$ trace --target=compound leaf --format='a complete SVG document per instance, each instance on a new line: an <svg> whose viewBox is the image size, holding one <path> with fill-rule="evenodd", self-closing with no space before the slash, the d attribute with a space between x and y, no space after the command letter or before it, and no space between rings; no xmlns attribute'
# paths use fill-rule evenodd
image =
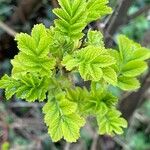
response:
<svg viewBox="0 0 150 150"><path fill-rule="evenodd" d="M92 21L96 20L107 14L109 14L113 11L112 10L111 8L107 6L108 2L108 0L88 0L87 7L88 14L87 21L88 23Z"/></svg>
<svg viewBox="0 0 150 150"><path fill-rule="evenodd" d="M145 60L150 58L150 50L146 48L141 48L137 49L137 50L133 52L133 55L132 60Z"/></svg>
<svg viewBox="0 0 150 150"><path fill-rule="evenodd" d="M80 128L84 125L85 122L83 118L79 116L76 112L76 103L72 102L71 102L63 97L63 98L58 96L57 98L49 98L52 99L48 101L43 108L43 111L45 115L45 123L46 123L48 127L48 131L53 141L57 141L64 137L64 139L68 141L69 142L75 142L79 137L80 136L79 133Z"/></svg>
<svg viewBox="0 0 150 150"><path fill-rule="evenodd" d="M87 36L87 41L88 39L87 44L88 45L99 46L104 47L103 36L101 32L97 31L95 31L89 30Z"/></svg>
<svg viewBox="0 0 150 150"><path fill-rule="evenodd" d="M81 49L81 50L74 54L74 57L69 56L65 56L62 63L68 70L73 69L73 68L78 66L78 69L81 76L84 80L89 80L98 81L102 78L103 74L103 68L111 66L113 64L115 64L115 59L111 56L109 54L105 48L101 47L88 46L86 47Z"/></svg>
<svg viewBox="0 0 150 150"><path fill-rule="evenodd" d="M102 134L106 134L113 135L117 133L117 134L121 134L123 133L123 129L121 128L125 128L127 127L127 123L125 119L120 117L121 115L122 114L118 111L113 109L108 110L106 113L99 113L97 117L97 121L99 126L99 133Z"/></svg>
<svg viewBox="0 0 150 150"><path fill-rule="evenodd" d="M135 78L123 77L125 76L120 76L118 79L118 87L119 87L124 90L135 90L139 88L140 86L140 85L139 81Z"/></svg>
<svg viewBox="0 0 150 150"><path fill-rule="evenodd" d="M83 88L77 87L74 89L67 89L67 96L66 94L67 98L68 99L70 99L68 100L74 102L78 105L78 109L80 113L81 114L85 114L84 106L87 102L87 98L89 95L89 93L87 89L85 88L81 89Z"/></svg>
<svg viewBox="0 0 150 150"><path fill-rule="evenodd" d="M83 34L81 33L84 28L85 28L86 24L86 17L87 19L86 10L86 1L84 0L77 0L73 1L69 0L58 0L59 4L61 7L62 8L57 8L53 10L54 14L60 18L55 21L56 30L57 30L63 33L63 34L68 36L74 39L78 39L82 37Z"/></svg>
<svg viewBox="0 0 150 150"><path fill-rule="evenodd" d="M41 24L37 24L39 25L35 25L32 31L32 32L31 36L25 33L21 33L16 36L16 38L20 52L11 62L13 66L12 73L13 77L19 78L20 75L23 75L27 73L27 72L38 73L39 73L44 76L45 75L50 76L51 74L51 69L53 69L55 65L55 59L52 57L50 57L48 56L49 52L49 46L50 38L47 37L47 35L46 28Z"/></svg>
<svg viewBox="0 0 150 150"><path fill-rule="evenodd" d="M46 99L46 93L49 85L48 80L48 78L42 78L38 76L29 74L24 75L26 76L20 76L20 79L15 79L6 75L0 80L0 88L6 89L5 90L5 94L7 99L9 99L13 96L11 95L17 94L15 95L19 98L25 99L30 102L32 102L38 99L40 101L44 101L42 100Z"/></svg>
<svg viewBox="0 0 150 150"><path fill-rule="evenodd" d="M122 67L122 72L123 76L130 77L134 77L139 75L143 73L147 68L147 63L143 61L140 61L136 60L138 61L134 60L136 61L131 61L124 65L123 69Z"/></svg>
<svg viewBox="0 0 150 150"><path fill-rule="evenodd" d="M113 71L115 70L110 67L106 68L103 68L103 76L104 80L106 80L109 84L116 85L117 83L117 75L115 71Z"/></svg>
<svg viewBox="0 0 150 150"><path fill-rule="evenodd" d="M70 71L74 68L78 66L78 62L79 63L77 59L74 59L71 55L67 54L69 55L64 56L62 63L64 66L65 64L66 69Z"/></svg>

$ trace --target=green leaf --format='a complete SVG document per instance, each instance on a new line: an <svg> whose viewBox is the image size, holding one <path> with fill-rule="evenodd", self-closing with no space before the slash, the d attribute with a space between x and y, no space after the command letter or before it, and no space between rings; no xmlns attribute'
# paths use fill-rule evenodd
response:
<svg viewBox="0 0 150 150"><path fill-rule="evenodd" d="M118 87L119 87L124 90L135 90L139 88L140 86L140 85L139 81L135 78L123 77L125 76L120 76L118 79Z"/></svg>
<svg viewBox="0 0 150 150"><path fill-rule="evenodd" d="M108 67L115 63L115 61L113 57L109 55L109 54L105 48L101 47L88 46L88 47L83 48L79 51L75 53L72 57L70 56L65 56L62 63L65 67L69 70L73 69L74 67L78 67L79 72L81 76L84 80L88 80L99 81L102 77L103 75L102 68Z"/></svg>
<svg viewBox="0 0 150 150"><path fill-rule="evenodd" d="M137 50L133 52L133 55L132 60L146 60L150 58L150 50L146 48L141 48L137 49Z"/></svg>
<svg viewBox="0 0 150 150"><path fill-rule="evenodd" d="M90 114L94 114L100 112L100 113L103 112L107 112L108 110L109 109L114 108L118 100L117 98L107 91L102 89L101 90L95 89L94 91L92 90L90 94L87 98L86 102L85 103L84 110Z"/></svg>
<svg viewBox="0 0 150 150"><path fill-rule="evenodd" d="M107 68L103 68L102 72L103 70L103 76L104 80L106 80L109 84L116 85L117 85L117 75L115 71L113 71L115 70L109 67Z"/></svg>
<svg viewBox="0 0 150 150"><path fill-rule="evenodd" d="M111 8L107 6L108 2L108 0L88 0L87 5L87 10L88 14L87 21L88 23L98 19L107 14L109 14L113 11L112 10Z"/></svg>
<svg viewBox="0 0 150 150"><path fill-rule="evenodd" d="M51 69L53 69L55 65L55 59L52 57L50 57L48 56L49 52L49 44L50 40L47 36L46 28L41 24L37 24L39 25L35 25L32 31L32 32L31 36L23 33L18 34L16 37L16 38L20 52L11 62L13 66L12 73L13 77L18 78L19 78L20 75L24 75L28 72L33 73L39 73L43 76L45 75L50 76L52 72L51 73Z"/></svg>
<svg viewBox="0 0 150 150"><path fill-rule="evenodd" d="M25 74L27 75L21 77L18 80L13 78L6 75L0 80L0 88L6 89L5 90L5 94L7 99L9 99L13 96L11 95L17 94L15 95L19 98L25 99L30 102L32 102L38 99L40 101L44 101L42 100L46 99L46 93L48 89L49 84L48 79L49 78L42 78L38 76L29 74Z"/></svg>
<svg viewBox="0 0 150 150"><path fill-rule="evenodd" d="M44 120L45 122L48 127L48 132L50 135L53 141L55 142L59 140L63 137L62 126L61 117L58 107L57 103L55 102L55 98L54 100L49 101L44 105L43 110L42 108L44 115L45 113Z"/></svg>
<svg viewBox="0 0 150 150"><path fill-rule="evenodd" d="M62 58L62 55L63 57L64 53L69 52L71 52L76 48L75 45L76 42L78 43L78 41L77 41L73 41L70 37L63 35L59 32L57 31L56 30L54 27L51 27L48 31L48 36L51 37L52 40L50 42L50 51L54 56Z"/></svg>
<svg viewBox="0 0 150 150"><path fill-rule="evenodd" d="M54 14L60 19L58 19L55 21L55 25L56 29L65 35L66 35L74 39L78 39L82 37L84 35L81 33L84 28L85 28L86 24L87 13L86 10L86 1L84 0L74 0L76 1L68 0L58 0L59 4L61 7L62 8L57 8L53 10Z"/></svg>
<svg viewBox="0 0 150 150"><path fill-rule="evenodd" d="M124 66L122 69L122 74L127 77L135 77L139 75L145 71L148 67L147 68L147 63L146 62L137 60L138 61L134 60L136 61L131 61L129 62L125 65Z"/></svg>
<svg viewBox="0 0 150 150"><path fill-rule="evenodd" d="M124 61L125 62L131 59L133 55L133 53L132 55L133 51L135 48L133 44L133 41L132 41L125 36L123 35L119 35L118 38L119 52L120 50L120 56L123 62Z"/></svg>
<svg viewBox="0 0 150 150"><path fill-rule="evenodd" d="M51 39L48 36L47 38L47 33L46 29L47 30L43 24L38 24L34 26L32 30L31 36L25 33L21 33L16 35L15 40L17 41L18 47L21 52L26 54L27 55L31 55L31 56L33 55L41 57L45 57L49 52L49 43Z"/></svg>
<svg viewBox="0 0 150 150"><path fill-rule="evenodd" d="M95 31L89 30L87 35L88 41L87 40L87 45L99 46L104 47L103 36L101 32L97 31Z"/></svg>
<svg viewBox="0 0 150 150"><path fill-rule="evenodd" d="M84 115L85 113L84 106L87 102L87 98L89 95L90 93L86 90L88 89L83 88L83 89L79 87L77 87L74 89L69 88L71 89L67 89L67 95L66 96L68 100L73 102L77 103L79 112L80 112L80 114Z"/></svg>
<svg viewBox="0 0 150 150"><path fill-rule="evenodd" d="M79 71L81 75L81 77L85 80L89 80L98 81L102 78L103 74L102 69L103 68L110 66L115 63L115 62L114 58L110 56L104 48L100 47L88 46L88 47L81 49L77 54L77 58L79 61L80 62L79 67Z"/></svg>
<svg viewBox="0 0 150 150"><path fill-rule="evenodd" d="M76 103L71 102L64 97L58 96L54 98L48 98L50 99L45 105L43 108L43 111L45 115L45 119L44 117L45 122L48 127L48 131L53 141L55 142L63 138L67 141L70 142L75 142L79 137L80 136L79 133L80 128L84 125L85 121L84 119L77 114L76 109Z"/></svg>
<svg viewBox="0 0 150 150"><path fill-rule="evenodd" d="M79 137L80 136L79 133L80 128L85 124L85 123L84 119L79 116L78 114L74 113L66 116L65 115L65 119L62 125L63 135L64 133L64 139L69 142L76 142L76 141Z"/></svg>
<svg viewBox="0 0 150 150"><path fill-rule="evenodd" d="M73 69L78 66L78 60L73 58L72 56L68 54L69 55L64 56L62 63L62 65L64 65L65 66L67 70L71 71Z"/></svg>
<svg viewBox="0 0 150 150"><path fill-rule="evenodd" d="M27 73L38 73L42 76L48 76L48 77L52 75L52 68L53 70L55 66L55 62L56 63L54 58L53 57L49 58L48 56L42 58L32 55L34 56L30 56L20 52L11 62L13 66L12 72L12 76L15 78L19 79L20 77L20 75L25 75Z"/></svg>
<svg viewBox="0 0 150 150"><path fill-rule="evenodd" d="M121 134L123 133L123 129L121 128L125 128L127 127L127 123L125 119L120 117L121 115L122 114L118 111L113 109L109 109L107 113L99 113L97 116L97 120L99 127L99 132L101 135L106 134L112 135L117 134Z"/></svg>
<svg viewBox="0 0 150 150"><path fill-rule="evenodd" d="M143 47L139 44L135 42L123 35L119 35L118 38L119 49L121 58L123 62L127 63L128 61L137 60L145 60L149 58L150 58L150 52L147 48Z"/></svg>
<svg viewBox="0 0 150 150"><path fill-rule="evenodd" d="M76 1L68 0L58 0L59 4L61 7L62 8L57 8L53 10L54 13L58 18L60 18L55 21L55 26L56 30L61 32L61 33L70 37L74 39L79 39L83 36L82 31L86 26L88 23L93 21L103 16L103 15L110 14L111 12L111 8L107 6L108 1L106 0L87 0L89 1L83 0L74 0Z"/></svg>
<svg viewBox="0 0 150 150"><path fill-rule="evenodd" d="M98 65L94 64L95 65L91 64L83 63L79 66L79 70L81 77L85 80L87 80L98 81L102 78L103 74L102 70Z"/></svg>
<svg viewBox="0 0 150 150"><path fill-rule="evenodd" d="M12 96L13 95L14 95L20 86L21 85L20 82L18 82L14 79L8 76L9 75L4 75L0 81L0 88L5 89L5 95L7 100L11 98Z"/></svg>

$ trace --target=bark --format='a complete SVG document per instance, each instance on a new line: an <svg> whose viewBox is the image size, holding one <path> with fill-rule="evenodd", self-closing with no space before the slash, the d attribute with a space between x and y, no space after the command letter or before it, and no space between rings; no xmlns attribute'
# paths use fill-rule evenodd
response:
<svg viewBox="0 0 150 150"><path fill-rule="evenodd" d="M137 92L133 92L128 96L121 100L120 105L119 103L119 108L122 113L124 118L127 118L125 119L129 120L136 109L139 105L140 103L141 105L144 101L144 96L146 92L150 86L150 72L149 70L147 74L143 79L143 83L142 81L141 87Z"/></svg>
<svg viewBox="0 0 150 150"><path fill-rule="evenodd" d="M114 35L121 25L123 25L126 21L128 9L129 9L133 1L131 0L118 0L116 7L114 10L114 11L107 23L104 29L105 38L105 42L107 47L112 47L113 45L113 40L112 36Z"/></svg>
<svg viewBox="0 0 150 150"><path fill-rule="evenodd" d="M24 22L28 20L32 13L38 8L42 1L43 0L22 0L18 5L18 6L14 12L14 13L8 22L8 24L12 26L12 25L14 26L21 23L23 24Z"/></svg>

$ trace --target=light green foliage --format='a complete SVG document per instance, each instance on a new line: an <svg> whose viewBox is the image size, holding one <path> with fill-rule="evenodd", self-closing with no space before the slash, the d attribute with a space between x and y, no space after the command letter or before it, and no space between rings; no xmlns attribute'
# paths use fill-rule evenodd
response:
<svg viewBox="0 0 150 150"><path fill-rule="evenodd" d="M41 24L37 25L35 25L32 31L31 36L25 33L23 33L17 34L16 38L18 45L18 47L20 51L18 55L17 56L16 55L14 60L12 60L13 69L12 70L12 74L15 78L25 74L28 72L33 73L39 73L43 76L45 75L50 76L52 72L51 73L51 69L53 69L55 65L55 59L52 57L50 57L48 56L49 52L49 44L51 39L47 36L47 32L45 26Z"/></svg>
<svg viewBox="0 0 150 150"><path fill-rule="evenodd" d="M96 20L101 17L107 14L110 14L112 12L111 8L107 6L108 2L108 0L88 0L87 7L88 12L87 21L88 23L92 21Z"/></svg>
<svg viewBox="0 0 150 150"><path fill-rule="evenodd" d="M101 32L89 30L87 36L87 45L99 46L104 47L103 36Z"/></svg>
<svg viewBox="0 0 150 150"><path fill-rule="evenodd" d="M50 96L48 101L43 108L43 112L45 113L45 122L48 126L49 127L48 131L50 134L53 140L53 141L57 141L64 137L64 139L68 141L69 142L74 142L78 139L80 135L79 132L80 128L84 125L85 121L84 119L77 114L76 109L77 111L77 107L76 103L69 101L64 95L59 94L52 98Z"/></svg>
<svg viewBox="0 0 150 150"><path fill-rule="evenodd" d="M89 23L111 12L111 8L106 5L109 2L106 0L58 0L60 7L53 10L58 18L55 21L54 26L47 28L42 24L38 24L33 27L31 35L24 33L17 34L16 39L20 53L11 61L13 69L10 78L8 75L4 75L0 81L0 88L5 89L6 98L9 99L15 94L19 98L32 102L36 100L43 101L48 99L43 108L45 122L48 127L48 131L53 141L57 141L63 138L69 142L75 142L80 136L80 129L85 123L86 118L90 115L94 116L97 120L100 134L109 134L111 135L123 133L123 128L127 127L127 122L121 117L121 113L116 108L118 98L113 95L109 90L109 86L116 86L124 90L134 90L140 87L140 84L137 78L147 69L147 65L146 61L150 56L150 51L122 35L121 34L118 38L119 51L105 48L102 32L96 31L92 31L91 29L85 34L82 32L87 25ZM77 87L74 79L76 75L75 72L81 75L81 80L88 81L88 87L87 89L86 84L81 87Z"/></svg>
<svg viewBox="0 0 150 150"><path fill-rule="evenodd" d="M121 89L128 90L134 90L140 87L140 85L139 81L135 78L131 78L123 76L119 76L118 79L118 85Z"/></svg>
<svg viewBox="0 0 150 150"><path fill-rule="evenodd" d="M50 53L51 53L55 56L63 57L63 54L66 52L70 52L77 47L79 46L75 44L78 44L78 41L74 41L69 37L65 35L62 35L60 32L56 31L52 26L50 30L48 30L48 36L53 40L50 40L50 48L49 46Z"/></svg>
<svg viewBox="0 0 150 150"><path fill-rule="evenodd" d="M69 0L58 0L59 4L61 7L62 8L57 8L53 11L55 15L60 19L58 19L55 21L56 29L65 35L66 35L74 39L79 39L83 36L82 31L88 23L93 21L96 20L104 15L111 13L111 8L106 5L108 2L108 0L73 0L75 1Z"/></svg>
<svg viewBox="0 0 150 150"><path fill-rule="evenodd" d="M57 8L53 11L59 18L59 19L55 21L56 29L57 30L61 31L64 34L72 38L73 38L77 39L82 37L83 34L80 32L85 28L86 24L86 18L87 14L86 9L86 0L77 0L73 1L69 0L58 0L59 4L60 4L61 8Z"/></svg>
<svg viewBox="0 0 150 150"><path fill-rule="evenodd" d="M86 116L86 112L87 113L85 109L85 106L88 100L87 98L88 98L90 94L86 88L81 88L77 87L74 89L69 89L67 90L67 94L66 96L68 100L73 102L77 104L77 107L80 114Z"/></svg>
<svg viewBox="0 0 150 150"><path fill-rule="evenodd" d="M25 99L30 102L32 102L36 100L37 98L40 101L44 101L42 100L46 99L46 93L48 89L49 83L49 79L44 77L40 78L39 76L32 74L27 74L23 76L22 77L21 75L19 79L15 79L6 75L4 76L3 77L0 82L0 87L5 89L6 98L9 99L13 96L11 95L17 94L15 95L19 98Z"/></svg>
<svg viewBox="0 0 150 150"><path fill-rule="evenodd" d="M73 69L75 67L77 67L80 74L83 79L86 80L98 81L104 76L105 80L107 77L107 81L109 81L111 80L108 74L109 72L113 72L113 78L117 79L116 75L117 76L115 72L112 68L107 68L109 67L114 64L115 64L115 60L114 57L110 56L106 49L102 47L88 46L86 48L82 48L80 51L76 52L75 53L72 57L70 55L66 55L64 58L63 62L62 62L69 71Z"/></svg>
<svg viewBox="0 0 150 150"><path fill-rule="evenodd" d="M116 97L111 94L111 93L104 90L104 89L100 89L96 91L94 90L92 90L89 94L88 99L87 97L87 102L85 104L84 108L87 113L92 114L92 112L95 116L95 114L98 115L96 114L107 112L109 109L114 108L117 102L118 101Z"/></svg>
<svg viewBox="0 0 150 150"><path fill-rule="evenodd" d="M111 109L113 110L110 109L108 112L104 113L102 113L102 112L98 114L97 120L99 127L99 133L103 135L104 134L108 134L112 135L117 134L122 134L123 132L122 127L126 128L127 127L127 123L126 120L120 117L121 113L119 111L115 110Z"/></svg>
<svg viewBox="0 0 150 150"><path fill-rule="evenodd" d="M134 90L138 88L139 88L140 85L137 79L138 76L144 72L147 68L148 67L146 62L144 61L147 60L149 57L150 59L150 51L147 49L138 44L124 36L125 35L120 35L118 38L119 50L118 56L115 57L117 57L118 75L119 73L118 81L118 85L121 89L126 90Z"/></svg>
<svg viewBox="0 0 150 150"><path fill-rule="evenodd" d="M10 146L11 145L7 142L4 142L1 147L1 150L9 150Z"/></svg>

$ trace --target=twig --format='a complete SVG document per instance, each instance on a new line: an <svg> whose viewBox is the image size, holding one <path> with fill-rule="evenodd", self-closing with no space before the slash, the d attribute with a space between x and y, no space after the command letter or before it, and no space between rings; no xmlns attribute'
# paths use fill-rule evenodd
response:
<svg viewBox="0 0 150 150"><path fill-rule="evenodd" d="M150 5L146 5L146 6L140 9L136 12L133 14L129 16L128 15L127 21L128 19L128 22L133 19L139 16L144 13L146 13L149 9L150 11Z"/></svg>
<svg viewBox="0 0 150 150"><path fill-rule="evenodd" d="M64 146L64 150L70 150L70 143L66 143L65 148Z"/></svg>
<svg viewBox="0 0 150 150"><path fill-rule="evenodd" d="M114 137L113 140L118 144L124 148L122 149L129 149L128 145L126 144L128 143L124 143L126 142L117 137Z"/></svg>
<svg viewBox="0 0 150 150"><path fill-rule="evenodd" d="M13 108L18 107L35 107L33 108L39 107L43 107L44 103L35 103L37 102L33 103L29 103L20 101L21 102L12 102L8 104L8 106Z"/></svg>
<svg viewBox="0 0 150 150"><path fill-rule="evenodd" d="M42 2L42 0L21 0L23 1L18 1L18 8L17 6L14 12L8 22L9 25L10 23L10 26L14 26L20 23L23 23L24 24L33 13L34 12L38 9Z"/></svg>
<svg viewBox="0 0 150 150"><path fill-rule="evenodd" d="M58 0L51 0L51 5L54 7L52 8L56 8L60 6L59 5L57 1Z"/></svg>
<svg viewBox="0 0 150 150"><path fill-rule="evenodd" d="M96 131L95 133L91 147L91 150L97 150L97 147L99 139L99 136ZM100 147L99 149L101 149Z"/></svg>
<svg viewBox="0 0 150 150"><path fill-rule="evenodd" d="M118 2L115 9L114 10L114 11L110 18L106 24L105 29L104 27L105 38L105 42L107 47L112 47L113 42L111 37L113 36L121 25L125 23L127 16L127 12L132 3L132 0L118 0Z"/></svg>
<svg viewBox="0 0 150 150"><path fill-rule="evenodd" d="M9 35L14 36L18 33L12 29L7 25L1 21L0 22L0 28L2 29L9 34Z"/></svg>

